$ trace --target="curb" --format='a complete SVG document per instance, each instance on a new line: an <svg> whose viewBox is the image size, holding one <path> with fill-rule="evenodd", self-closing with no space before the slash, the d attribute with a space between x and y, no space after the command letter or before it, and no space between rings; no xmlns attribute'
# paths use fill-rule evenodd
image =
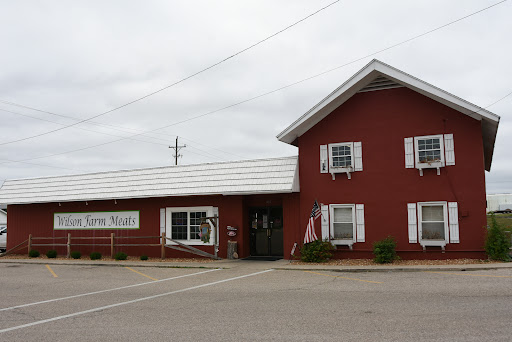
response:
<svg viewBox="0 0 512 342"><path fill-rule="evenodd" d="M180 265L176 264L156 263L139 263L129 262L125 263L108 261L104 262L58 262L46 260L42 261L38 261L18 260L0 260L0 264L22 264L41 265L45 265L47 264L52 265L75 266L93 266L116 267L145 267L168 268L188 268L211 269L215 269L224 268L226 267L212 266L203 266L187 264Z"/></svg>
<svg viewBox="0 0 512 342"><path fill-rule="evenodd" d="M492 270L505 269L508 267L455 267L443 268L435 266L433 267L425 267L409 268L405 267L389 268L340 268L335 269L329 268L285 268L287 267L279 268L272 268L275 270L298 271L319 271L326 272L359 273L382 272L380 273L390 272L388 273L395 272L458 272L473 271Z"/></svg>
<svg viewBox="0 0 512 342"><path fill-rule="evenodd" d="M281 266L276 265L271 262L263 262L266 264L258 264L259 268L265 268L286 271L312 271L335 272L357 273L370 272L457 272L508 269L512 269L512 263L496 263L488 265L476 264L466 264L458 266L448 265L444 267L436 265L422 265L406 267L382 266L368 266L364 267L344 266L337 266L327 267L320 265L316 267L311 265ZM0 259L0 264L32 264L43 265L48 264L53 265L76 266L127 267L144 267L167 268L219 269L229 269L236 265L240 267L240 263L220 262L202 263L188 263L144 262L102 261L104 262L90 261L76 261L54 260L7 259L3 260ZM249 268L257 265L251 261L247 264Z"/></svg>

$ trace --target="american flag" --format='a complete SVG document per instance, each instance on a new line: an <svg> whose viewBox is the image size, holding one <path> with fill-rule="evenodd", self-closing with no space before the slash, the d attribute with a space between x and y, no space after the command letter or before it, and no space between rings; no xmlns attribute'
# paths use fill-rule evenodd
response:
<svg viewBox="0 0 512 342"><path fill-rule="evenodd" d="M319 206L316 200L315 200L311 214L308 223L306 230L306 233L304 239L304 244L305 244L318 240L318 238L315 232L314 221L321 216L321 211Z"/></svg>

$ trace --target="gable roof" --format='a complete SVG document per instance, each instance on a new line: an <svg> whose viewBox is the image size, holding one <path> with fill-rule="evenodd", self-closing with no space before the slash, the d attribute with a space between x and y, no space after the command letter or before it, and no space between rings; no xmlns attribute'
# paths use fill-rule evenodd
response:
<svg viewBox="0 0 512 342"><path fill-rule="evenodd" d="M297 157L292 157L189 165L118 171L52 177L12 180L6 180L0 190L0 203L9 204L40 203L135 198L202 195L231 195L269 193L290 193L299 191Z"/></svg>
<svg viewBox="0 0 512 342"><path fill-rule="evenodd" d="M390 88L404 86L473 118L482 122L482 134L484 149L485 170L490 171L496 136L500 117L493 113L460 98L378 60L374 59L344 83L298 119L276 137L281 141L290 144L294 144L295 140L315 125L358 92Z"/></svg>

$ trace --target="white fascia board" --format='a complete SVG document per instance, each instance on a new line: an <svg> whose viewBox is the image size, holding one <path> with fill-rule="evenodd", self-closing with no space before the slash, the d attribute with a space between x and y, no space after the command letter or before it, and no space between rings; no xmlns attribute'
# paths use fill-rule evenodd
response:
<svg viewBox="0 0 512 342"><path fill-rule="evenodd" d="M382 75L419 93L452 108L477 120L485 120L497 129L500 117L495 114L462 99L393 67L374 59L358 72L343 84L307 112L277 136L280 141L291 144L295 139L303 134L332 112L335 109L345 102L377 76ZM492 133L492 129L488 133Z"/></svg>

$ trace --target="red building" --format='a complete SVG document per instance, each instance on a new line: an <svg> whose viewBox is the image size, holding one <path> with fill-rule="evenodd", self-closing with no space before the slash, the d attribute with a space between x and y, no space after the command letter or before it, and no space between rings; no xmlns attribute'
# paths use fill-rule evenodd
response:
<svg viewBox="0 0 512 342"><path fill-rule="evenodd" d="M112 233L125 238L165 235L177 241L226 258L229 239L237 242L240 257L273 255L288 258L295 243L301 246L314 200L320 204L322 215L316 225L318 236L331 241L337 248L335 258L371 257L372 243L391 235L397 240L398 254L403 258L439 258L482 257L486 222L485 170L490 171L499 117L494 114L381 62L374 60L277 136L279 140L299 147L299 157L182 166L6 181L0 190L0 203L8 204L9 235L8 250L26 239L29 235L54 238L55 244L69 233L74 237L94 237L92 246L75 247L85 253L96 250L106 253L105 238ZM121 249L131 255L160 256L160 247L125 247ZM201 223L203 217L218 217L218 225L205 230ZM166 256L186 257L185 252L172 250Z"/></svg>

